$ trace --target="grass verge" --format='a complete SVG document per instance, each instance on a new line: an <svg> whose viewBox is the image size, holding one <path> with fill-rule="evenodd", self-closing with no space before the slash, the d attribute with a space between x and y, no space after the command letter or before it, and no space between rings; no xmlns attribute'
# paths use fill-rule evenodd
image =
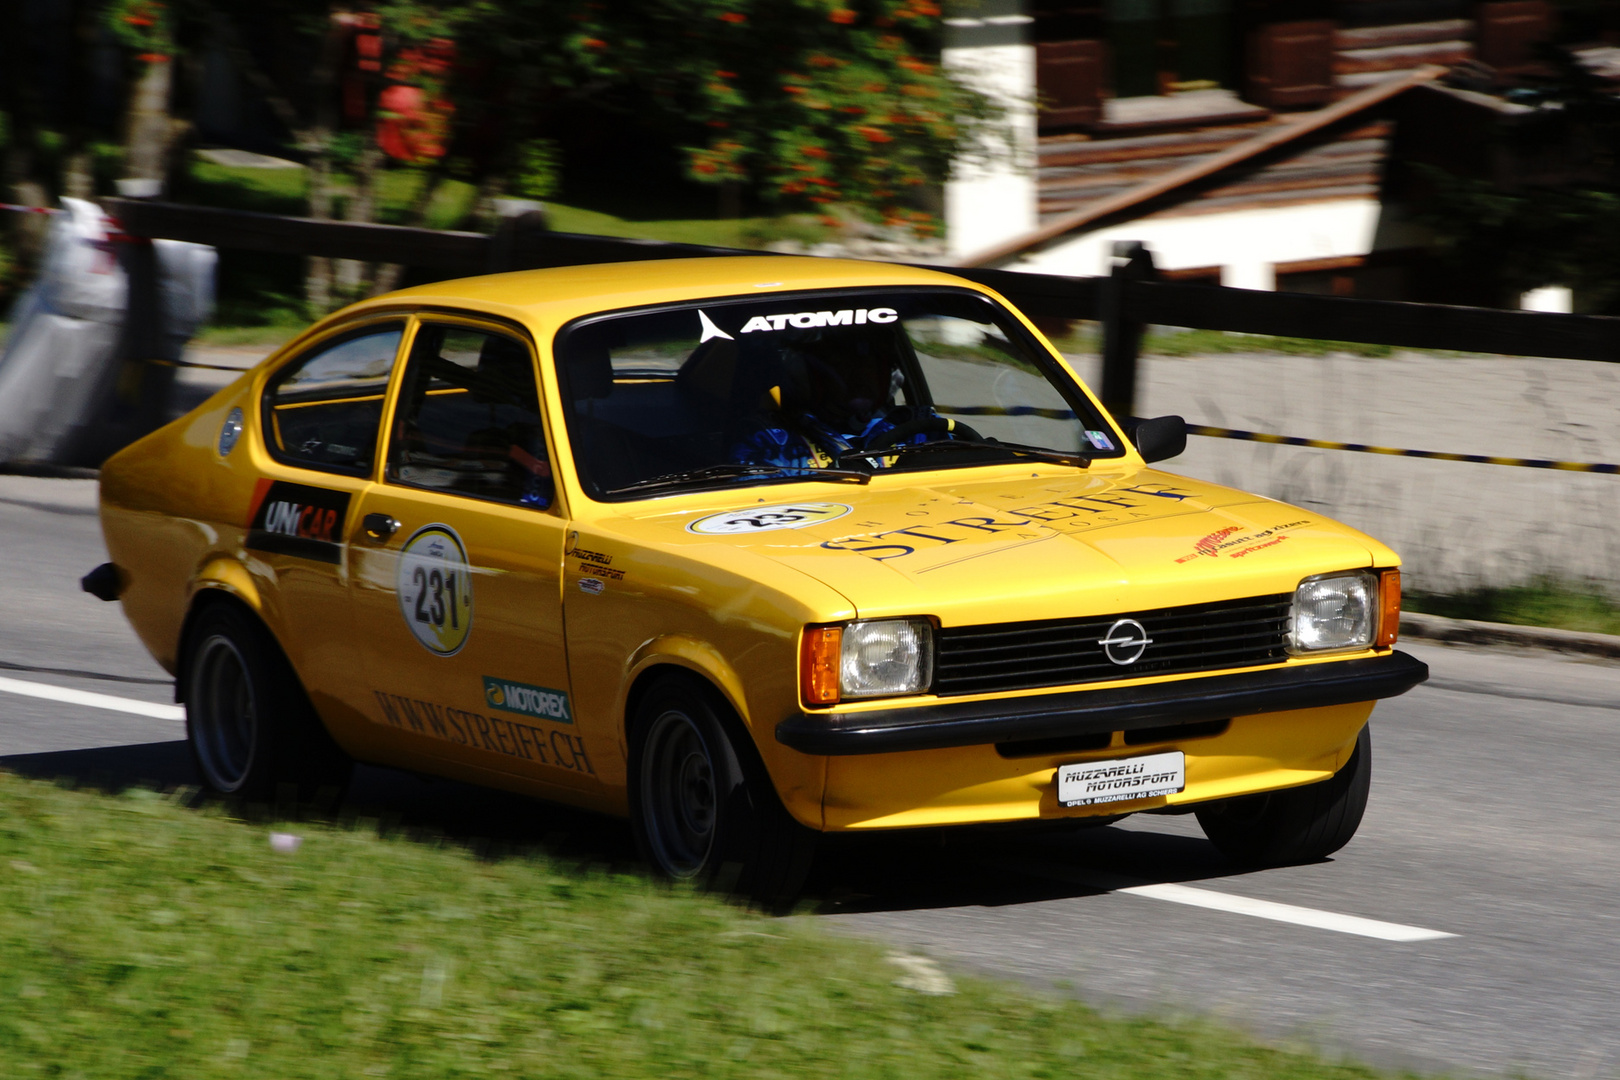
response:
<svg viewBox="0 0 1620 1080"><path fill-rule="evenodd" d="M264 323L256 325L225 325L204 327L193 339L194 343L202 346L225 347L264 346L267 353L295 336L309 326L314 320L291 308L277 308L270 310Z"/></svg>
<svg viewBox="0 0 1620 1080"><path fill-rule="evenodd" d="M1512 624L1538 626L1593 633L1620 634L1620 606L1599 590L1583 588L1567 582L1546 580L1524 585L1484 588L1453 594L1409 593L1402 598L1403 607L1409 610L1448 617Z"/></svg>
<svg viewBox="0 0 1620 1080"><path fill-rule="evenodd" d="M1249 334L1199 329L1171 330L1155 329L1144 335L1143 353L1173 357L1215 355L1239 353L1253 354L1258 353L1303 356L1320 356L1343 354L1371 357L1388 357L1396 351L1393 346L1351 342L1342 342Z"/></svg>
<svg viewBox="0 0 1620 1080"><path fill-rule="evenodd" d="M734 247L759 248L774 240L789 239L811 244L830 238L833 232L813 215L800 214L735 218L625 217L601 210L546 200L551 229L558 231ZM188 199L198 203L298 216L306 214L307 171L302 168L272 169L221 165L196 159L190 167ZM400 223L424 180L423 173L408 169L387 169L378 174L378 221L385 223ZM474 209L475 187L456 180L443 181L427 211L425 226L436 229L470 228L466 220Z"/></svg>
<svg viewBox="0 0 1620 1080"><path fill-rule="evenodd" d="M109 797L0 773L0 1056L0 1075L128 1077L469 1077L496 1074L541 1077L1133 1077L1370 1078L1375 1070L1263 1046L1209 1024L1104 1018L1074 1001L1040 997L997 983L962 979L951 996L929 996L895 985L900 972L875 946L825 936L806 924L758 917L704 897L603 871L568 869L537 855L482 860L457 847L378 835L374 826L283 825L303 838L293 854L271 850L268 825L247 823L140 789Z"/></svg>
<svg viewBox="0 0 1620 1080"><path fill-rule="evenodd" d="M1144 334L1140 350L1143 355L1174 357L1192 357L1236 354L1263 355L1322 356L1345 354L1368 357L1388 357L1398 352L1421 352L1432 355L1456 355L1432 350L1397 349L1393 346L1239 333L1215 330L1152 327ZM1100 329L1095 322L1076 322L1058 329L1054 342L1064 353L1096 353L1100 348Z"/></svg>

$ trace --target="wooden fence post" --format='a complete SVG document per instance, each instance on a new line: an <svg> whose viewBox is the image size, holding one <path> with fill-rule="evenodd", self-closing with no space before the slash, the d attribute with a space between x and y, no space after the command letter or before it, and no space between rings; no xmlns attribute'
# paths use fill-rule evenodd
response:
<svg viewBox="0 0 1620 1080"><path fill-rule="evenodd" d="M491 235L487 253L489 273L499 273L533 268L535 250L543 243L541 236L549 230L549 220L541 204L527 200L501 199L496 201L501 216L496 228Z"/></svg>
<svg viewBox="0 0 1620 1080"><path fill-rule="evenodd" d="M1127 318L1127 301L1132 283L1154 280L1156 273L1151 251L1139 241L1115 241L1113 247L1114 264L1109 277L1099 282L1099 317L1102 323L1102 403L1115 418L1122 421L1134 415L1138 355L1144 324Z"/></svg>

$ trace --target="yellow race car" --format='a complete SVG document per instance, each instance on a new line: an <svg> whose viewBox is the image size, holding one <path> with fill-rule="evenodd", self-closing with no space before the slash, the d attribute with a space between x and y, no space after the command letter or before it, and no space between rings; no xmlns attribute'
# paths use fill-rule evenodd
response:
<svg viewBox="0 0 1620 1080"><path fill-rule="evenodd" d="M437 283L365 301L326 318L190 414L119 452L101 471L101 512L111 563L87 577L87 589L120 601L143 642L175 678L199 772L211 789L253 801L341 786L354 759L480 783L628 817L647 860L661 872L781 898L802 880L817 833L1057 820L1098 824L1135 812L1195 812L1212 841L1236 860L1271 864L1323 857L1352 837L1367 802L1372 704L1424 680L1425 665L1394 649L1401 593L1395 552L1319 513L1147 467L1182 450L1186 428L1176 416L1123 424L1110 417L1030 322L990 290L943 273L850 261L742 257L575 267Z"/></svg>

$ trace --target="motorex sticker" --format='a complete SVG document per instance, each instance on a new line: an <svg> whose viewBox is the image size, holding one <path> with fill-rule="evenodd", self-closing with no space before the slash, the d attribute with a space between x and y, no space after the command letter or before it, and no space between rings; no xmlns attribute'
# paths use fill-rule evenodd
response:
<svg viewBox="0 0 1620 1080"><path fill-rule="evenodd" d="M493 709L520 714L559 723L569 724L573 722L567 692L485 676L482 678L486 703Z"/></svg>

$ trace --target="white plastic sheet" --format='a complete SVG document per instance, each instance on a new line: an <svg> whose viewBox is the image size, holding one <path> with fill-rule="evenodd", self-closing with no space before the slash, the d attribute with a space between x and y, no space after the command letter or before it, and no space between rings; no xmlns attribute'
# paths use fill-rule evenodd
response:
<svg viewBox="0 0 1620 1080"><path fill-rule="evenodd" d="M0 464L85 464L71 459L85 429L106 423L116 403L113 383L124 360L179 360L185 344L211 312L216 255L211 247L173 241L154 241L159 312L157 340L146 344L137 358L119 355L130 346L123 331L131 292L128 275L111 233L111 223L98 206L85 200L63 198L62 213L54 216L38 278L14 307L10 337L0 360Z"/></svg>

